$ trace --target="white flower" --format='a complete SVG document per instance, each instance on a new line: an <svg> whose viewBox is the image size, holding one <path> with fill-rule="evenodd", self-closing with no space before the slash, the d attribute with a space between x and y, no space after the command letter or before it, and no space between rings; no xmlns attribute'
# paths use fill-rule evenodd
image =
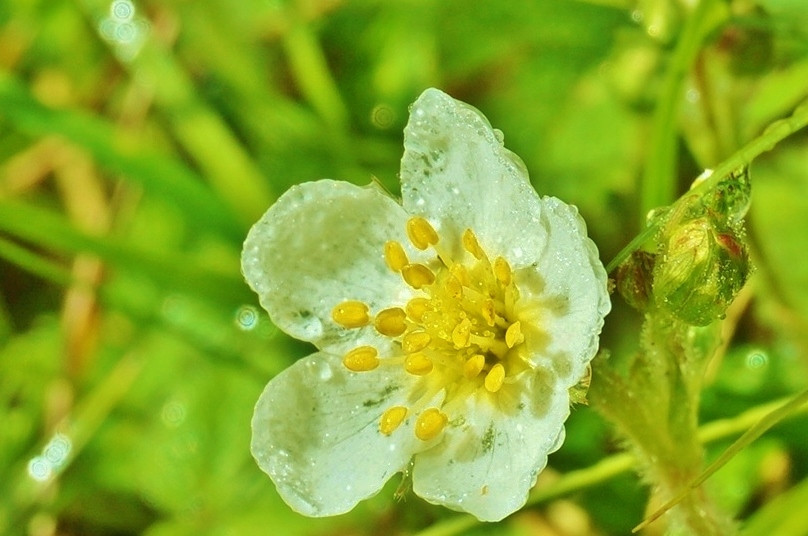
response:
<svg viewBox="0 0 808 536"><path fill-rule="evenodd" d="M302 359L270 381L258 401L252 423L252 452L261 468L271 477L284 500L295 510L308 516L328 516L348 512L360 501L376 494L390 477L412 465L412 490L427 501L470 513L482 520L499 520L522 507L550 453L562 445L569 408L569 391L584 375L597 347L603 319L610 309L604 269L576 209L552 197L539 198L531 186L521 160L503 147L502 137L477 110L430 88L412 106L401 169L402 204L375 187L325 180L295 186L285 193L250 231L243 250L242 270L275 324L293 337L313 343L320 351Z"/></svg>

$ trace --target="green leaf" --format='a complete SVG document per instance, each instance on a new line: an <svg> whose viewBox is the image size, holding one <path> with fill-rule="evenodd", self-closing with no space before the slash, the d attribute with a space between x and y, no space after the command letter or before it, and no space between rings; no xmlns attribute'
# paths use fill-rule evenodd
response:
<svg viewBox="0 0 808 536"><path fill-rule="evenodd" d="M0 114L10 121L13 126L33 136L59 135L87 150L100 165L110 172L139 183L149 192L165 198L180 207L189 219L197 221L207 229L220 231L234 237L239 236L243 230L227 207L218 200L203 184L201 178L178 161L169 156L156 154L132 138L123 136L120 131L102 119L78 111L56 110L45 106L33 98L18 79L0 71Z"/></svg>

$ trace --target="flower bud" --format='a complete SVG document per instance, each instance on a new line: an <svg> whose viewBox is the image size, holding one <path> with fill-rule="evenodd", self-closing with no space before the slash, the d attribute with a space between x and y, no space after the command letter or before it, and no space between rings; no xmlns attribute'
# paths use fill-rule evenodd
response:
<svg viewBox="0 0 808 536"><path fill-rule="evenodd" d="M646 310L648 305L652 300L653 271L655 262L655 255L649 252L641 250L636 250L618 267L616 275L616 288L629 305L642 312Z"/></svg>
<svg viewBox="0 0 808 536"><path fill-rule="evenodd" d="M747 279L750 269L746 245L740 238L743 229L729 229L718 231L712 219L707 216L702 216L669 228L662 236L668 238L662 245L662 251L654 268L654 294L656 305L684 321L694 325L706 325L724 316L726 310Z"/></svg>
<svg viewBox="0 0 808 536"><path fill-rule="evenodd" d="M736 170L718 182L714 188L704 196L703 203L705 207L717 220L725 225L732 226L740 224L748 211L751 204L751 184L747 167L743 167Z"/></svg>

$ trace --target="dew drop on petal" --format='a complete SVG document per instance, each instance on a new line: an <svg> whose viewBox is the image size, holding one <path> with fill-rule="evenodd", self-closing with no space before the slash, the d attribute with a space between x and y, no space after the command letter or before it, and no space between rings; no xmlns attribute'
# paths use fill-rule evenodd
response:
<svg viewBox="0 0 808 536"><path fill-rule="evenodd" d="M562 427L560 431L548 452L548 453L552 453L560 449L563 444L565 440L566 434L565 427Z"/></svg>
<svg viewBox="0 0 808 536"><path fill-rule="evenodd" d="M308 365L320 380L325 381L329 381L333 376L333 371L331 367L327 362L321 361L310 361Z"/></svg>
<svg viewBox="0 0 808 536"><path fill-rule="evenodd" d="M323 333L323 328L322 321L316 316L309 314L309 315L300 317L297 321L298 326L302 331L302 338L306 340L314 340L320 338Z"/></svg>

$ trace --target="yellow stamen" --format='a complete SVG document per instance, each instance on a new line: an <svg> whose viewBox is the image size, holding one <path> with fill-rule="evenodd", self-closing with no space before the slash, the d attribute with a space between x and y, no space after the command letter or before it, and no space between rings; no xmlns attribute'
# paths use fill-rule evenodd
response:
<svg viewBox="0 0 808 536"><path fill-rule="evenodd" d="M436 231L427 220L421 217L413 217L408 220L406 226L407 233L410 240L417 249L424 250L438 242L438 236Z"/></svg>
<svg viewBox="0 0 808 536"><path fill-rule="evenodd" d="M512 273L511 268L507 261L503 257L498 257L494 263L493 270L496 277L502 286L507 286L511 283L512 279Z"/></svg>
<svg viewBox="0 0 808 536"><path fill-rule="evenodd" d="M400 272L403 267L409 263L407 256L401 244L396 241L387 241L384 247L384 255L387 266L394 272Z"/></svg>
<svg viewBox="0 0 808 536"><path fill-rule="evenodd" d="M464 374L467 379L472 379L477 377L483 369L485 364L485 357L481 354L475 354L466 361L464 365Z"/></svg>
<svg viewBox="0 0 808 536"><path fill-rule="evenodd" d="M416 289L420 289L435 282L435 276L429 268L421 264L413 263L404 266L401 270L402 277L407 284Z"/></svg>
<svg viewBox="0 0 808 536"><path fill-rule="evenodd" d="M437 437L444 428L448 421L447 417L437 408L432 407L425 410L419 415L415 425L415 434L421 441L427 441Z"/></svg>
<svg viewBox="0 0 808 536"><path fill-rule="evenodd" d="M485 254L480 245L478 241L476 236L471 229L466 229L463 234L462 238L462 242L465 249L474 256L477 260L482 260Z"/></svg>
<svg viewBox="0 0 808 536"><path fill-rule="evenodd" d="M508 347L508 348L512 348L516 345L522 343L524 340L524 336L521 330L521 323L518 321L510 325L507 329L505 335L505 341Z"/></svg>
<svg viewBox="0 0 808 536"><path fill-rule="evenodd" d="M461 283L455 275L450 275L446 280L444 286L447 293L453 298L458 299L462 297L463 293L463 288Z"/></svg>
<svg viewBox="0 0 808 536"><path fill-rule="evenodd" d="M495 305L492 299L487 299L483 304L481 310L481 314L483 318L489 326L494 326L496 322L496 318Z"/></svg>
<svg viewBox="0 0 808 536"><path fill-rule="evenodd" d="M486 376L484 382L485 388L490 392L494 393L500 390L503 384L505 376L504 366L500 363L496 363L491 369Z"/></svg>
<svg viewBox="0 0 808 536"><path fill-rule="evenodd" d="M371 321L368 313L369 307L364 303L359 301L349 300L342 303L333 308L331 315L333 320L337 323L346 328L358 328L366 325Z"/></svg>
<svg viewBox="0 0 808 536"><path fill-rule="evenodd" d="M378 356L378 352L374 347L368 346L360 346L348 352L343 359L343 363L345 367L354 372L363 372L372 370L378 367L380 362Z"/></svg>
<svg viewBox="0 0 808 536"><path fill-rule="evenodd" d="M402 308L395 308L385 309L377 314L374 323L376 329L380 334L392 337L397 337L404 333L406 329L406 313Z"/></svg>
<svg viewBox="0 0 808 536"><path fill-rule="evenodd" d="M430 305L429 299L417 297L412 299L407 303L406 308L407 315L414 321L421 322L424 314L428 309Z"/></svg>
<svg viewBox="0 0 808 536"><path fill-rule="evenodd" d="M405 335L402 341L402 349L408 354L420 351L427 347L431 341L431 337L426 331L413 331Z"/></svg>
<svg viewBox="0 0 808 536"><path fill-rule="evenodd" d="M468 347L471 333L471 323L468 318L465 318L456 325L452 332L452 341L457 348L463 348Z"/></svg>
<svg viewBox="0 0 808 536"><path fill-rule="evenodd" d="M468 271L464 265L458 263L454 263L449 269L451 274L464 286L469 287L471 284L471 280Z"/></svg>
<svg viewBox="0 0 808 536"><path fill-rule="evenodd" d="M428 357L421 353L417 352L407 356L405 360L405 370L411 374L421 376L428 374L433 370L433 363Z"/></svg>
<svg viewBox="0 0 808 536"><path fill-rule="evenodd" d="M408 412L407 408L400 406L395 406L388 409L382 414L379 425L380 432L385 435L389 435L399 427L405 419Z"/></svg>

